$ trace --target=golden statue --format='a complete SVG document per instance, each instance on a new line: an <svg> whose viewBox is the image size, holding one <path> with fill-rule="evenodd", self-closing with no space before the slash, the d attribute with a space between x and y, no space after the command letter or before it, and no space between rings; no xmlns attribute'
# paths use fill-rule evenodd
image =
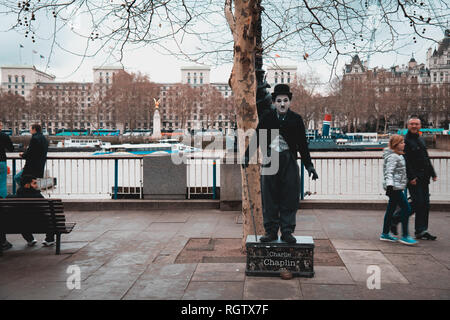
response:
<svg viewBox="0 0 450 320"><path fill-rule="evenodd" d="M153 98L155 103L155 109L159 109L160 99L156 100L156 98Z"/></svg>

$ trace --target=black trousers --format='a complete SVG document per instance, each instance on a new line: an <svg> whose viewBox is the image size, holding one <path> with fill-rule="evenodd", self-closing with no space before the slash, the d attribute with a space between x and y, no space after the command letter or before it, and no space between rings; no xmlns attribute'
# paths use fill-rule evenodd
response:
<svg viewBox="0 0 450 320"><path fill-rule="evenodd" d="M299 168L296 160L290 151L288 150L280 153L272 152L272 162L268 165L264 165L261 169L261 181L262 203L264 228L267 233L277 233L279 229L284 233L293 233L296 225L296 213L298 209L300 197L300 183ZM266 170L269 165L274 166L278 162L278 169L272 174L264 174L268 171L274 170ZM273 158L278 156L278 161Z"/></svg>
<svg viewBox="0 0 450 320"><path fill-rule="evenodd" d="M429 183L425 181L418 180L415 186L408 184L408 190L412 199L412 209L415 213L415 233L419 234L423 233L428 230L429 212L430 208L430 204Z"/></svg>
<svg viewBox="0 0 450 320"><path fill-rule="evenodd" d="M28 242L29 242L35 239L34 238L33 234L29 233L25 233L21 236ZM55 241L54 240L54 234L52 233L47 233L46 236L45 240L49 242ZM6 242L6 235L2 233L0 233L0 244L2 244Z"/></svg>

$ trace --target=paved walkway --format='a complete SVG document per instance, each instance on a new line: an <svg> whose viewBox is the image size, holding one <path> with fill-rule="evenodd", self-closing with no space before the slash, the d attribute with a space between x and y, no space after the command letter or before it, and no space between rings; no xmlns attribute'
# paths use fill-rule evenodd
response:
<svg viewBox="0 0 450 320"><path fill-rule="evenodd" d="M63 235L62 255L54 255L54 248L44 248L40 245L28 249L20 235L9 235L8 239L15 246L0 257L0 299L224 299L231 300L254 299L450 299L450 212L432 212L430 219L430 230L438 236L438 241L421 241L417 247L410 247L397 243L386 243L378 240L384 212L365 210L303 210L298 213L296 235L312 235L318 244L326 244L317 247L316 274L314 278L295 278L291 280L272 278L246 277L243 257L211 263L197 262L185 263L177 259L189 242L196 238L239 239L243 231L238 212L222 212L218 210L171 211L90 212L68 212L67 220L78 223L71 235ZM368 276L367 269L368 265L378 265L381 271L381 289L368 290L366 283ZM69 290L67 286L68 268L74 264L81 269L81 288ZM43 240L43 235L36 235L37 240Z"/></svg>

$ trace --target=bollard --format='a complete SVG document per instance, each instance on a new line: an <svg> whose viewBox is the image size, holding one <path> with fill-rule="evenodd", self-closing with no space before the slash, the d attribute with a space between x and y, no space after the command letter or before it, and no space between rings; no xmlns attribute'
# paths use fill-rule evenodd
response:
<svg viewBox="0 0 450 320"><path fill-rule="evenodd" d="M213 199L216 199L216 160L213 160L213 186L212 190L213 194Z"/></svg>

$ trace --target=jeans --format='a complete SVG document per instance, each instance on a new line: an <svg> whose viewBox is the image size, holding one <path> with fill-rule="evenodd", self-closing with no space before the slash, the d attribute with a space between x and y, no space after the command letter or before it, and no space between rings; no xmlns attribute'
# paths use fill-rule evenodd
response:
<svg viewBox="0 0 450 320"><path fill-rule="evenodd" d="M0 161L0 198L6 198L7 194L7 166L6 161Z"/></svg>
<svg viewBox="0 0 450 320"><path fill-rule="evenodd" d="M394 190L389 197L389 201L386 210L383 227L383 233L388 234L391 226L393 223L393 215L396 208L398 205L400 208L400 221L402 224L402 233L403 237L407 237L409 233L408 232L408 225L409 217L411 213L411 209L406 197L402 190Z"/></svg>
<svg viewBox="0 0 450 320"><path fill-rule="evenodd" d="M21 170L21 171L17 173L14 177L14 180L18 186L19 188L21 185L21 179L23 172L23 170Z"/></svg>
<svg viewBox="0 0 450 320"><path fill-rule="evenodd" d="M426 182L418 180L416 186L408 185L408 189L410 193L412 200L412 207L415 214L415 234L417 235L422 234L428 230L428 223L429 217L430 203L429 184Z"/></svg>

